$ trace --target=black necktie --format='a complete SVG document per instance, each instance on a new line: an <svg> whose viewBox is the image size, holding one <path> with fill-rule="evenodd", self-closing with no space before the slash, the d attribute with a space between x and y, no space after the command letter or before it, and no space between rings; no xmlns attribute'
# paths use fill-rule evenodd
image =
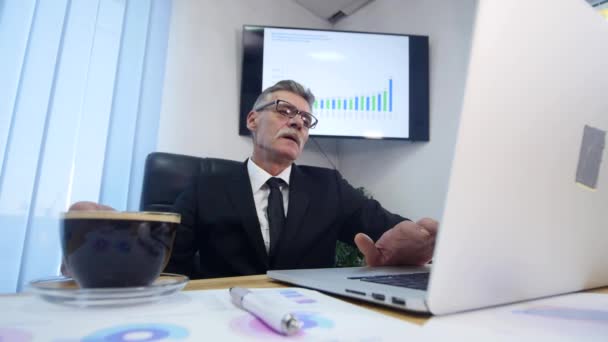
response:
<svg viewBox="0 0 608 342"><path fill-rule="evenodd" d="M280 187L284 182L281 178L272 177L266 182L270 190L268 201L267 213L270 233L270 247L269 254L271 257L275 254L280 233L281 233L286 221L284 211L283 198Z"/></svg>

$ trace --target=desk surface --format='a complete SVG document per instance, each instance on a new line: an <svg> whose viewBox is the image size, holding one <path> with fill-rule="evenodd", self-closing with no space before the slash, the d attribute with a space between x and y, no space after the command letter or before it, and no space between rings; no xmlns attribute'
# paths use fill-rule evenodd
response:
<svg viewBox="0 0 608 342"><path fill-rule="evenodd" d="M239 286L253 288L268 288L285 287L294 286L288 284L272 280L265 275L256 275L252 276L233 277L197 280L191 280L184 290L198 290L219 289L228 288L234 286ZM421 325L425 323L430 317L429 315L420 315L397 310L345 297L340 297L341 299L359 306L402 320ZM591 292L608 294L608 287L588 291Z"/></svg>

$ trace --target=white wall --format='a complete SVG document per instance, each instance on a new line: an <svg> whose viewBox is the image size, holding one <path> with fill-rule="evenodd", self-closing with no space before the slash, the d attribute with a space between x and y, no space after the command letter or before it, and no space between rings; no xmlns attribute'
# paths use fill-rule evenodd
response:
<svg viewBox="0 0 608 342"><path fill-rule="evenodd" d="M238 121L242 54L241 31L244 24L317 28L330 28L330 24L314 15L293 1L259 0L178 0L173 2L173 10L168 49L164 91L159 128L158 145L159 151L201 156L243 160L249 156L252 150L250 138L238 136ZM331 167L327 161L310 140L299 163ZM320 144L334 163L338 163L335 140L322 139Z"/></svg>
<svg viewBox="0 0 608 342"><path fill-rule="evenodd" d="M401 141L340 141L338 146L340 170L353 185L363 186L388 209L414 219L426 216L441 218L462 103L476 1L472 0L376 0L351 16L337 23L336 29L429 35L430 53L430 143L413 143Z"/></svg>
<svg viewBox="0 0 608 342"><path fill-rule="evenodd" d="M241 28L243 24L250 24L416 34L430 36L430 53L431 141L427 143L412 143L401 141L341 140L318 139L323 148L348 180L355 186L364 186L389 209L414 219L424 216L441 218L463 95L476 0L376 0L333 27L290 0L226 0L222 1L200 0L174 0L158 145L159 151L242 160L249 156L251 149L250 138L237 135L241 62ZM331 167L311 140L299 163Z"/></svg>

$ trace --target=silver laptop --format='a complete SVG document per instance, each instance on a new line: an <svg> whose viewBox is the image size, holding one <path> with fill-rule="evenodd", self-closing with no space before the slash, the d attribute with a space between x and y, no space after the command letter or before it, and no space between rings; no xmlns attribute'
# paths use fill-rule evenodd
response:
<svg viewBox="0 0 608 342"><path fill-rule="evenodd" d="M423 274L431 268L358 268L268 271L268 277L294 284L407 310L444 314L571 292L608 285L608 154L604 148L608 119L608 23L583 0L493 1L479 1L476 19L462 114L446 200L430 276ZM410 272L418 273L413 281L429 282L413 289L400 286Z"/></svg>

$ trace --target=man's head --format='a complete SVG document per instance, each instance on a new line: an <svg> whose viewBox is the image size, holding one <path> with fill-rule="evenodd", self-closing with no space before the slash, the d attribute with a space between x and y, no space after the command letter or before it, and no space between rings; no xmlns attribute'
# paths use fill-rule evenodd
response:
<svg viewBox="0 0 608 342"><path fill-rule="evenodd" d="M300 84L291 80L283 80L268 88L260 94L247 117L247 126L252 134L254 146L253 158L258 163L263 158L265 163L284 164L290 164L299 157L308 139L309 129L314 127L316 120L310 113L314 99L314 95Z"/></svg>

